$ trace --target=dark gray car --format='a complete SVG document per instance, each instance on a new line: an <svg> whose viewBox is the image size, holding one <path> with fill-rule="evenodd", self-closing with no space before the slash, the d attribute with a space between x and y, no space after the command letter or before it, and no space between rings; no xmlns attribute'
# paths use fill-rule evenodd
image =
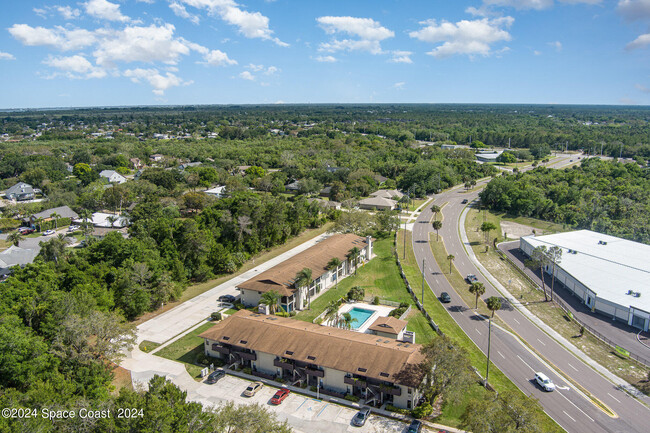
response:
<svg viewBox="0 0 650 433"><path fill-rule="evenodd" d="M207 384L214 384L221 379L226 375L225 371L221 369L216 370L210 374L205 382Z"/></svg>
<svg viewBox="0 0 650 433"><path fill-rule="evenodd" d="M355 415L352 420L352 424L355 426L359 427L363 426L370 415L371 411L370 408L365 407L360 410Z"/></svg>

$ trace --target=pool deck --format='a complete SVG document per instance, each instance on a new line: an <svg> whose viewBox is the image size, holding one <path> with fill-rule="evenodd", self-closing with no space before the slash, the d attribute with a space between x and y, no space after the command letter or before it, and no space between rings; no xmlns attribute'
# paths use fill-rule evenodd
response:
<svg viewBox="0 0 650 433"><path fill-rule="evenodd" d="M355 303L348 303L343 305L339 310L339 314L342 314L348 312L354 308L370 310L374 311L372 315L360 326L355 331L363 333L366 333L367 329L372 325L377 318L381 317L385 317L396 307L392 307L381 305L374 305L361 302L357 302Z"/></svg>

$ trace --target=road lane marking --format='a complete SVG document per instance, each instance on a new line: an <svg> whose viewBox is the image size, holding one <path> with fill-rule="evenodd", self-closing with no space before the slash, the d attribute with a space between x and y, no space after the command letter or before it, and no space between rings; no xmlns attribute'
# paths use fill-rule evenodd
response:
<svg viewBox="0 0 650 433"><path fill-rule="evenodd" d="M592 418L588 415L574 403L568 398L558 391L556 390L557 393L563 397L571 404L588 418L593 422L595 422L593 418Z"/></svg>
<svg viewBox="0 0 650 433"><path fill-rule="evenodd" d="M501 352L497 350L497 352L504 360L505 358L505 357Z"/></svg>
<svg viewBox="0 0 650 433"><path fill-rule="evenodd" d="M475 328L476 332L480 334L478 335L482 335L479 330Z"/></svg>
<svg viewBox="0 0 650 433"><path fill-rule="evenodd" d="M520 323L517 319L513 317L512 319L516 322L518 323L516 324L520 324Z"/></svg>
<svg viewBox="0 0 650 433"><path fill-rule="evenodd" d="M537 342L538 340L541 344L545 346L545 343L541 341L541 340L537 338Z"/></svg>
<svg viewBox="0 0 650 433"><path fill-rule="evenodd" d="M518 355L517 356L521 361L523 363L527 366L534 372L536 371L527 363Z"/></svg>
<svg viewBox="0 0 650 433"><path fill-rule="evenodd" d="M579 370L569 363L567 363L570 367L576 371L580 371Z"/></svg>
<svg viewBox="0 0 650 433"><path fill-rule="evenodd" d="M620 400L619 400L615 397L609 393L606 394L608 395L619 403L621 403Z"/></svg>
<svg viewBox="0 0 650 433"><path fill-rule="evenodd" d="M576 422L576 420L572 417L565 411L562 412L573 421Z"/></svg>

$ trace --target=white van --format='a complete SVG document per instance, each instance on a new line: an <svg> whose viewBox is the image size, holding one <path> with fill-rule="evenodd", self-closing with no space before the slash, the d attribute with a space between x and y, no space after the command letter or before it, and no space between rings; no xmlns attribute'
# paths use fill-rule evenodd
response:
<svg viewBox="0 0 650 433"><path fill-rule="evenodd" d="M538 372L536 373L535 374L535 381L546 391L550 392L554 390L555 390L555 385L544 373Z"/></svg>

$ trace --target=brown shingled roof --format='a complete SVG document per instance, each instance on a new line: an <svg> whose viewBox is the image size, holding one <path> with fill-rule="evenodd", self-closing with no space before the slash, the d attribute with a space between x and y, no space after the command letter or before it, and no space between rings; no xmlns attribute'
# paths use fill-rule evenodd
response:
<svg viewBox="0 0 650 433"><path fill-rule="evenodd" d="M292 319L258 314L242 309L198 336L213 341L267 353L288 359L292 359L380 380L403 384L409 386L417 386L422 377L417 366L425 359L420 351L421 345L400 342L396 340L383 338L373 335L313 324Z"/></svg>
<svg viewBox="0 0 650 433"><path fill-rule="evenodd" d="M374 331L389 333L397 335L407 326L407 322L396 318L391 316L386 317L380 317L376 320L373 323L368 329Z"/></svg>
<svg viewBox="0 0 650 433"><path fill-rule="evenodd" d="M327 264L334 256L345 262L349 250L356 246L361 250L367 246L366 239L351 233L331 236L306 250L246 281L237 285L238 288L263 292L274 290L284 296L291 296L296 290L292 285L297 273L306 268L312 269L312 279L315 280L325 273Z"/></svg>

